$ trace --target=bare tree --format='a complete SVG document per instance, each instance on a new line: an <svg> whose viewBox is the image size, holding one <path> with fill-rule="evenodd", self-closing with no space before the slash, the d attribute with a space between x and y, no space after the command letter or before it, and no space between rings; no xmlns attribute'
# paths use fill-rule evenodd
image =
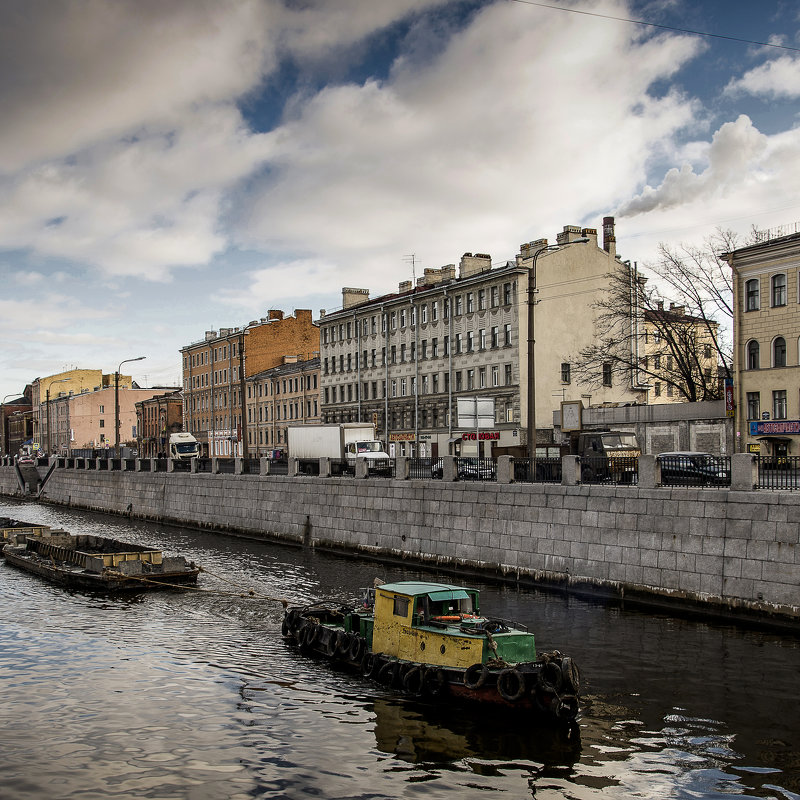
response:
<svg viewBox="0 0 800 800"><path fill-rule="evenodd" d="M597 312L595 341L572 358L575 376L582 384L597 387L610 383L612 376L643 392L649 388L690 401L719 399L723 394L719 379L730 373L732 353L729 335L732 321L732 278L729 266L718 257L736 248L736 235L729 231L719 230L700 247L681 245L676 248L663 243L659 245L659 259L643 268L653 275L649 279L629 262L622 262L611 275L608 288L593 306Z"/></svg>

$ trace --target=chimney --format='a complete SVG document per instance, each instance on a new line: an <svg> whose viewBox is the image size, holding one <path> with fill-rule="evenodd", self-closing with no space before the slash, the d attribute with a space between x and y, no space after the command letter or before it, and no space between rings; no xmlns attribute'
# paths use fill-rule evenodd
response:
<svg viewBox="0 0 800 800"><path fill-rule="evenodd" d="M284 311L275 309L270 309L268 312L268 317L269 321L283 320L284 316Z"/></svg>
<svg viewBox="0 0 800 800"><path fill-rule="evenodd" d="M465 278L487 271L491 269L491 257L489 254L477 253L473 255L472 253L465 253L460 260L459 271L459 278Z"/></svg>
<svg viewBox="0 0 800 800"><path fill-rule="evenodd" d="M357 306L369 301L369 289L352 288L342 287L342 306L344 310L352 307Z"/></svg>
<svg viewBox="0 0 800 800"><path fill-rule="evenodd" d="M685 316L685 306L676 304L671 302L669 310L676 316Z"/></svg>
<svg viewBox="0 0 800 800"><path fill-rule="evenodd" d="M557 235L557 244L560 245L566 244L576 239L581 238L582 234L582 230L579 226L567 225L563 227L562 232Z"/></svg>
<svg viewBox="0 0 800 800"><path fill-rule="evenodd" d="M399 293L404 293L409 291L413 288L413 284L411 280L407 280L399 283L398 289Z"/></svg>
<svg viewBox="0 0 800 800"><path fill-rule="evenodd" d="M662 311L663 311L664 307L664 305L663 301L657 301L657 310Z"/></svg>
<svg viewBox="0 0 800 800"><path fill-rule="evenodd" d="M593 228L585 228L581 230L581 235L590 239L590 243L592 243L597 247L597 229Z"/></svg>
<svg viewBox="0 0 800 800"><path fill-rule="evenodd" d="M603 249L612 256L616 256L615 220L613 216L603 217Z"/></svg>

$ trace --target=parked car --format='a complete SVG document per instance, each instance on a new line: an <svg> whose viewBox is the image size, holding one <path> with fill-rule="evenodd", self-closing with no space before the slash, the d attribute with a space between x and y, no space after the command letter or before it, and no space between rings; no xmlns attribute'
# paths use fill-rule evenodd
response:
<svg viewBox="0 0 800 800"><path fill-rule="evenodd" d="M459 480L496 480L496 466L495 462L489 459L468 458L464 457L457 457L456 462L456 466L457 476ZM431 466L431 477L437 479L443 478L443 458L433 459Z"/></svg>
<svg viewBox="0 0 800 800"><path fill-rule="evenodd" d="M21 455L18 459L18 465L36 465L33 457L29 455Z"/></svg>
<svg viewBox="0 0 800 800"><path fill-rule="evenodd" d="M706 452L684 451L660 453L657 457L660 464L662 483L667 484L700 485L729 485L730 477L727 459Z"/></svg>

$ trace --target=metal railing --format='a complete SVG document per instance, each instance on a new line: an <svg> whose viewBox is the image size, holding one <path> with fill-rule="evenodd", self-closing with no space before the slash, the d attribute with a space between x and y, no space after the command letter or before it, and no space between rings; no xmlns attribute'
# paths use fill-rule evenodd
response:
<svg viewBox="0 0 800 800"><path fill-rule="evenodd" d="M586 484L633 485L638 484L638 457L624 456L581 456L580 463L581 483Z"/></svg>
<svg viewBox="0 0 800 800"><path fill-rule="evenodd" d="M438 458L426 457L428 458L409 458L409 479L441 479L442 475L442 461Z"/></svg>
<svg viewBox="0 0 800 800"><path fill-rule="evenodd" d="M543 483L551 483L560 484L562 480L562 466L561 459L556 457L538 458L534 460L526 458L514 459L514 482ZM533 460L533 467L531 465Z"/></svg>
<svg viewBox="0 0 800 800"><path fill-rule="evenodd" d="M758 479L757 488L761 489L791 491L800 490L800 456L758 456Z"/></svg>
<svg viewBox="0 0 800 800"><path fill-rule="evenodd" d="M456 460L456 472L458 480L465 481L469 480L482 481L496 481L497 473L495 461L491 459L459 457Z"/></svg>
<svg viewBox="0 0 800 800"><path fill-rule="evenodd" d="M729 488L731 483L731 458L724 456L714 456L706 454L682 454L678 455L662 455L658 457L661 475L660 485L665 487L688 486L711 488Z"/></svg>

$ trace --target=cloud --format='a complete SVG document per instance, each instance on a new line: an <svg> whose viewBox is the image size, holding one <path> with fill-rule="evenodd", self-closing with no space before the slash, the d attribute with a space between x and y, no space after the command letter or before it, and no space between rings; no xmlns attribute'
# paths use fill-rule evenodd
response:
<svg viewBox="0 0 800 800"><path fill-rule="evenodd" d="M745 93L764 97L793 99L800 96L800 58L786 55L767 62L747 72L740 78L731 80L725 88L725 93L731 95Z"/></svg>
<svg viewBox="0 0 800 800"><path fill-rule="evenodd" d="M758 131L747 115L740 115L735 122L725 123L714 135L710 144L701 147L698 143L692 143L686 150L696 155L703 154L706 168L699 172L688 162L669 170L660 186L655 188L648 186L636 197L621 206L616 213L621 217L630 217L658 210L665 210L709 200L713 198L778 176L768 137Z"/></svg>
<svg viewBox="0 0 800 800"><path fill-rule="evenodd" d="M541 13L520 5L503 3L486 6L462 32L448 40L437 58L423 64L399 59L387 80L326 87L297 108L296 115L271 132L270 170L252 183L250 192L236 208L241 246L292 252L341 264L349 274L373 275L376 263L389 275L405 271L401 256L415 251L429 267L457 260L460 248L490 252L498 259L513 257L514 243L527 234L538 237L608 205L609 197L626 195L641 179L642 166L652 151L684 127L696 125L701 109L677 91L654 96L647 93L651 85L672 75L704 46L691 37L665 36L639 41L626 26L602 25L577 15ZM600 3L598 10L619 8L618 4ZM298 293L303 284L286 276Z"/></svg>

